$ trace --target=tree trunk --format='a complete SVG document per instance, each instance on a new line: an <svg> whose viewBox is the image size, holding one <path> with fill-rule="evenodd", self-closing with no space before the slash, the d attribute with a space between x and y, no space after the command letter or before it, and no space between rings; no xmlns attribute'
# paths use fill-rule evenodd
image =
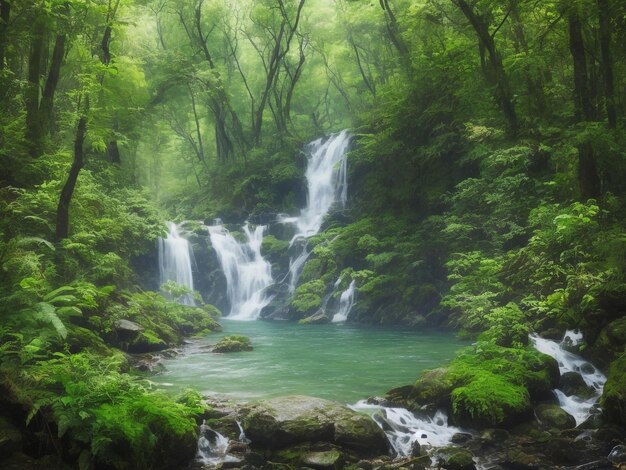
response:
<svg viewBox="0 0 626 470"><path fill-rule="evenodd" d="M107 157L108 161L116 165L121 165L121 156L117 140L112 140L107 143L105 153Z"/></svg>
<svg viewBox="0 0 626 470"><path fill-rule="evenodd" d="M10 3L6 0L0 0L0 71L5 67L6 52L8 39L8 28L10 17L10 11L11 7Z"/></svg>
<svg viewBox="0 0 626 470"><path fill-rule="evenodd" d="M84 142L87 129L87 117L85 114L80 117L77 127L74 143L74 155L68 178L62 189L57 209L55 238L55 242L59 242L69 236L69 208L79 174L84 164Z"/></svg>
<svg viewBox="0 0 626 470"><path fill-rule="evenodd" d="M41 69L43 52L43 47L45 32L45 26L42 18L37 18L33 26L28 65L28 84L25 94L26 116L26 128L25 135L29 152L31 157L36 158L41 154L42 148L42 134L39 99L40 97L40 81L42 73Z"/></svg>
<svg viewBox="0 0 626 470"><path fill-rule="evenodd" d="M613 70L610 46L611 44L611 17L609 4L609 0L597 0L599 17L599 28L601 56L601 65L604 82L605 105L609 128L615 128L617 123L617 116L615 102L614 83Z"/></svg>
<svg viewBox="0 0 626 470"><path fill-rule="evenodd" d="M59 80L61 67L65 53L66 35L57 35L53 51L52 58L40 105L40 109L41 129L44 135L50 131L52 127L53 117L53 113L54 97Z"/></svg>
<svg viewBox="0 0 626 470"><path fill-rule="evenodd" d="M575 116L578 122L592 121L593 111L589 89L586 59L581 22L577 12L573 8L569 14L568 22L569 26L569 45L573 61ZM587 141L578 145L578 177L581 196L583 200L600 196L600 183L595 155L591 142Z"/></svg>
<svg viewBox="0 0 626 470"><path fill-rule="evenodd" d="M477 34L479 41L479 47L484 48L488 55L485 59L486 80L494 89L494 97L505 117L508 123L511 132L515 133L518 126L517 117L512 94L499 52L497 51L493 37L489 31L488 25L483 17L477 14L471 6L464 0L453 0L467 18Z"/></svg>

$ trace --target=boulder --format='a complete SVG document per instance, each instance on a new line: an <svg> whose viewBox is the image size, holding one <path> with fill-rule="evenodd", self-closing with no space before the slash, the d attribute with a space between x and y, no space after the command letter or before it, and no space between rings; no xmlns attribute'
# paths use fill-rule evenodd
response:
<svg viewBox="0 0 626 470"><path fill-rule="evenodd" d="M141 326L134 322L126 319L120 319L115 322L114 327L116 333L119 340L124 342L127 341L131 341L137 338L139 334L143 329Z"/></svg>
<svg viewBox="0 0 626 470"><path fill-rule="evenodd" d="M626 425L626 356L622 356L611 364L607 380L604 387L603 395L601 401L604 416L607 421L623 426Z"/></svg>
<svg viewBox="0 0 626 470"><path fill-rule="evenodd" d="M438 465L448 470L472 470L476 468L472 453L466 449L455 447L445 447L437 450L432 457L433 461Z"/></svg>
<svg viewBox="0 0 626 470"><path fill-rule="evenodd" d="M542 427L552 429L561 429L559 430L575 428L576 424L575 418L566 412L557 405L549 404L539 404L535 409L535 415Z"/></svg>
<svg viewBox="0 0 626 470"><path fill-rule="evenodd" d="M250 340L248 337L239 335L231 335L223 338L216 344L212 347L212 352L217 353L239 352L244 351L249 351L253 350L253 348Z"/></svg>
<svg viewBox="0 0 626 470"><path fill-rule="evenodd" d="M621 466L626 466L626 445L618 445L613 447L609 454L607 458L609 462L610 462L617 468L624 468Z"/></svg>
<svg viewBox="0 0 626 470"><path fill-rule="evenodd" d="M576 372L571 371L563 374L560 378L558 387L565 395L569 396L573 395L584 398L591 398L596 392L594 388L586 384L582 376Z"/></svg>
<svg viewBox="0 0 626 470"><path fill-rule="evenodd" d="M305 465L315 469L336 469L343 468L343 456L337 449L332 449L327 451L311 452L304 454L301 462Z"/></svg>
<svg viewBox="0 0 626 470"><path fill-rule="evenodd" d="M247 437L251 439L253 446L265 447L274 450L300 443L326 442L346 448L363 456L372 456L386 454L389 449L385 434L369 416L360 414L335 402L306 396L285 396L262 401L241 410L243 428Z"/></svg>

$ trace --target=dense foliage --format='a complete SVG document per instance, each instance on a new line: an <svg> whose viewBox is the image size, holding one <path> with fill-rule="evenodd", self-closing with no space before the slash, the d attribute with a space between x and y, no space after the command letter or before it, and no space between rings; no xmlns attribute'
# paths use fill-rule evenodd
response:
<svg viewBox="0 0 626 470"><path fill-rule="evenodd" d="M528 413L533 398L553 382L546 359L528 349L529 332L557 334L568 328L581 328L586 338L585 352L610 373L603 401L608 419L624 424L626 265L626 176L624 118L626 95L626 7L618 0L452 0L389 1L307 0L56 0L50 1L0 0L0 366L1 410L30 438L23 450L36 458L48 453L79 467L170 468L194 454L195 420L203 411L194 395L178 403L151 390L119 352L157 351L179 343L184 336L217 329L218 310L209 305L187 307L140 288L140 278L149 274L132 269L137 258L153 252L166 217L239 222L252 215L264 220L279 212L294 212L304 204L302 144L311 138L349 126L354 134L349 160L350 206L326 219L324 230L309 241L311 253L287 309L293 319L308 317L355 280L358 296L350 320L367 323L448 326L480 341L436 376L437 390L446 392L457 418L494 426ZM264 240L263 250L277 268L288 264L288 242L272 235ZM163 289L171 300L186 293L171 284Z"/></svg>

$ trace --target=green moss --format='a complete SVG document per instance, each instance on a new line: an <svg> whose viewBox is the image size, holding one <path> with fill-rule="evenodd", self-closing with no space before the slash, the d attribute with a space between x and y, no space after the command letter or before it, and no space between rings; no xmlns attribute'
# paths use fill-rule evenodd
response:
<svg viewBox="0 0 626 470"><path fill-rule="evenodd" d="M510 424L530 412L531 397L548 394L558 381L558 366L553 359L533 349L506 348L489 343L481 342L472 347L462 351L451 364L444 378L452 383L454 388L451 397L454 417L461 422L476 425L497 425Z"/></svg>
<svg viewBox="0 0 626 470"><path fill-rule="evenodd" d="M603 409L603 413L606 419L612 422L622 425L626 424L626 353L618 359L612 362L610 368L607 380L605 384L601 402Z"/></svg>
<svg viewBox="0 0 626 470"><path fill-rule="evenodd" d="M223 338L213 347L212 351L218 353L234 352L245 351L250 351L253 349L251 341L248 337L240 335L230 335Z"/></svg>
<svg viewBox="0 0 626 470"><path fill-rule="evenodd" d="M501 425L512 421L516 418L530 411L530 398L527 390L522 386L513 384L500 376L487 372L477 373L467 385L454 389L452 393L452 405L455 416L459 422L466 422L487 425Z"/></svg>
<svg viewBox="0 0 626 470"><path fill-rule="evenodd" d="M261 250L264 257L267 257L272 259L278 257L283 256L287 251L289 247L289 241L279 240L275 236L271 235L266 235L263 239Z"/></svg>
<svg viewBox="0 0 626 470"><path fill-rule="evenodd" d="M326 285L321 279L318 279L304 283L297 288L293 299L292 300L291 304L295 310L301 313L311 313L316 310L321 306L323 296L326 290Z"/></svg>

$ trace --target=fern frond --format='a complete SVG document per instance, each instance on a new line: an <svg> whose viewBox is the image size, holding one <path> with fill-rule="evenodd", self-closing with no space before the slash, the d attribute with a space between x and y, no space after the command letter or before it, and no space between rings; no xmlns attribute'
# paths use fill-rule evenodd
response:
<svg viewBox="0 0 626 470"><path fill-rule="evenodd" d="M49 248L51 251L55 251L54 245L50 242L42 238L38 237L23 237L16 240L16 246L22 246L29 245L34 243L38 244L42 244Z"/></svg>
<svg viewBox="0 0 626 470"><path fill-rule="evenodd" d="M64 340L67 336L67 330L63 322L58 316L56 312L56 308L51 304L47 302L40 302L36 304L35 308L38 313L37 317L41 320L51 324L55 329L58 335Z"/></svg>

